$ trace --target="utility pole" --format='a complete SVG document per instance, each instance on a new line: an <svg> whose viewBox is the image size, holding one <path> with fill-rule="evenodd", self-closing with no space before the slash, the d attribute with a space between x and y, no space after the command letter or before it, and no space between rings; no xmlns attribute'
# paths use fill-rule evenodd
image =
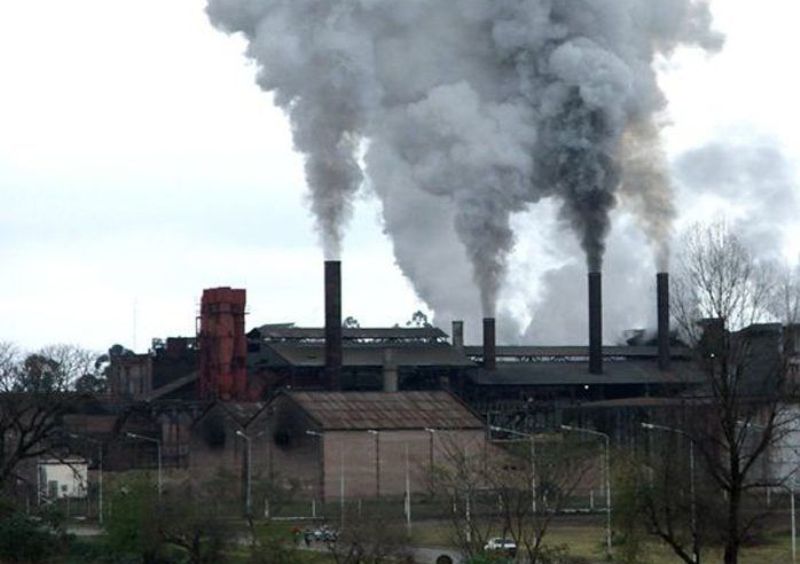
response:
<svg viewBox="0 0 800 564"><path fill-rule="evenodd" d="M405 511L407 523L407 529L409 536L411 532L411 496L410 483L409 460L409 448L407 442L405 445L405 487L406 491L405 500Z"/></svg>
<svg viewBox="0 0 800 564"><path fill-rule="evenodd" d="M367 432L375 436L375 462L376 484L376 499L380 499L381 494L380 483L380 431L372 429L368 429Z"/></svg>
<svg viewBox="0 0 800 564"><path fill-rule="evenodd" d="M252 454L250 437L240 430L236 430L236 434L246 441L246 455L247 459L246 464L246 502L245 500L246 514L248 517L252 516L251 483L251 454Z"/></svg>

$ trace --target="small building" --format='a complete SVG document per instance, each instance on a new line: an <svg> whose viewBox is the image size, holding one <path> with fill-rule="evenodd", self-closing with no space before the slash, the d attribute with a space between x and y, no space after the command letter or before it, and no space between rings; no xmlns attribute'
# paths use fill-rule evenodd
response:
<svg viewBox="0 0 800 564"><path fill-rule="evenodd" d="M405 493L407 479L412 494L427 491L427 472L435 465L443 464L454 448L466 454L479 452L486 447L485 427L482 420L450 392L442 391L360 392L288 391L279 394L267 407L267 424L272 442L270 468L277 469L286 477L301 481L304 490L317 499L325 500L401 496Z"/></svg>
<svg viewBox="0 0 800 564"><path fill-rule="evenodd" d="M88 474L88 464L85 459L77 457L70 457L58 459L43 459L38 462L39 476L39 494L41 498L53 500L63 498L85 498L87 494Z"/></svg>
<svg viewBox="0 0 800 564"><path fill-rule="evenodd" d="M120 347L112 347L111 351L108 378L109 391L112 397L120 399L135 400L140 398L152 391L153 377L153 362L150 354L135 354Z"/></svg>

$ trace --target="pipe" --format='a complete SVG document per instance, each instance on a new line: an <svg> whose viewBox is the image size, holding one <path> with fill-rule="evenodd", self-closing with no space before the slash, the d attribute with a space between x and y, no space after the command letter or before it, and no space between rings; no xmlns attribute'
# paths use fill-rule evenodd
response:
<svg viewBox="0 0 800 564"><path fill-rule="evenodd" d="M487 370L495 370L496 366L496 342L495 319L496 318L490 317L483 319L483 367Z"/></svg>
<svg viewBox="0 0 800 564"><path fill-rule="evenodd" d="M603 374L602 346L602 276L600 272L589 272L588 277L589 321L589 372L592 374Z"/></svg>
<svg viewBox="0 0 800 564"><path fill-rule="evenodd" d="M341 261L327 260L325 264L325 373L326 386L330 390L341 390L342 346L341 292Z"/></svg>
<svg viewBox="0 0 800 564"><path fill-rule="evenodd" d="M662 371L667 371L670 367L670 316L669 312L670 308L669 297L669 274L665 272L661 272L657 274L657 314L658 334L657 338L658 346L658 368Z"/></svg>

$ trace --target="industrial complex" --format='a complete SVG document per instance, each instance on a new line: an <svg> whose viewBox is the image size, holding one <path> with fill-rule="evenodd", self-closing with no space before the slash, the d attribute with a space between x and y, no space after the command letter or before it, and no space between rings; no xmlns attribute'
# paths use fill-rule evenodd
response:
<svg viewBox="0 0 800 564"><path fill-rule="evenodd" d="M271 323L245 328L246 290L223 287L203 291L196 335L155 340L149 353L139 355L118 346L111 348L106 391L88 398L63 420L65 456L85 455L89 475L102 469L107 473L141 469L159 470L159 475L206 480L223 471L237 478L243 487L255 480L292 484L308 498L326 500L403 494L404 487L419 492L426 487L420 468L431 467L446 445L456 443L466 452L487 448L489 424L536 434L572 424L600 430L619 443L634 440L640 421L683 400L704 384L698 352L679 343L670 331L668 275L657 276L658 334L648 343L635 333L627 346L602 346L601 274L589 274L587 308L590 331L589 346L497 346L494 318L484 319L482 345L465 344L463 322L454 321L450 335L435 327L352 328L342 325L340 262L327 260L324 272L325 320L323 328ZM783 350L796 360L796 332L777 325L757 325L745 330L766 353L777 357ZM92 454L99 443L103 459ZM720 327L708 322L709 335Z"/></svg>

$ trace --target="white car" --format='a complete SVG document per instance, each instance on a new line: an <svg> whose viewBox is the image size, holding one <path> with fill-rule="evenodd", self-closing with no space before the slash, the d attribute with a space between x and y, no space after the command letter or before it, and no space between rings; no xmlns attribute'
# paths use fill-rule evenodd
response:
<svg viewBox="0 0 800 564"><path fill-rule="evenodd" d="M515 553L517 549L516 544L512 539L498 538L490 538L484 547L484 551L494 551L507 552L511 554Z"/></svg>

